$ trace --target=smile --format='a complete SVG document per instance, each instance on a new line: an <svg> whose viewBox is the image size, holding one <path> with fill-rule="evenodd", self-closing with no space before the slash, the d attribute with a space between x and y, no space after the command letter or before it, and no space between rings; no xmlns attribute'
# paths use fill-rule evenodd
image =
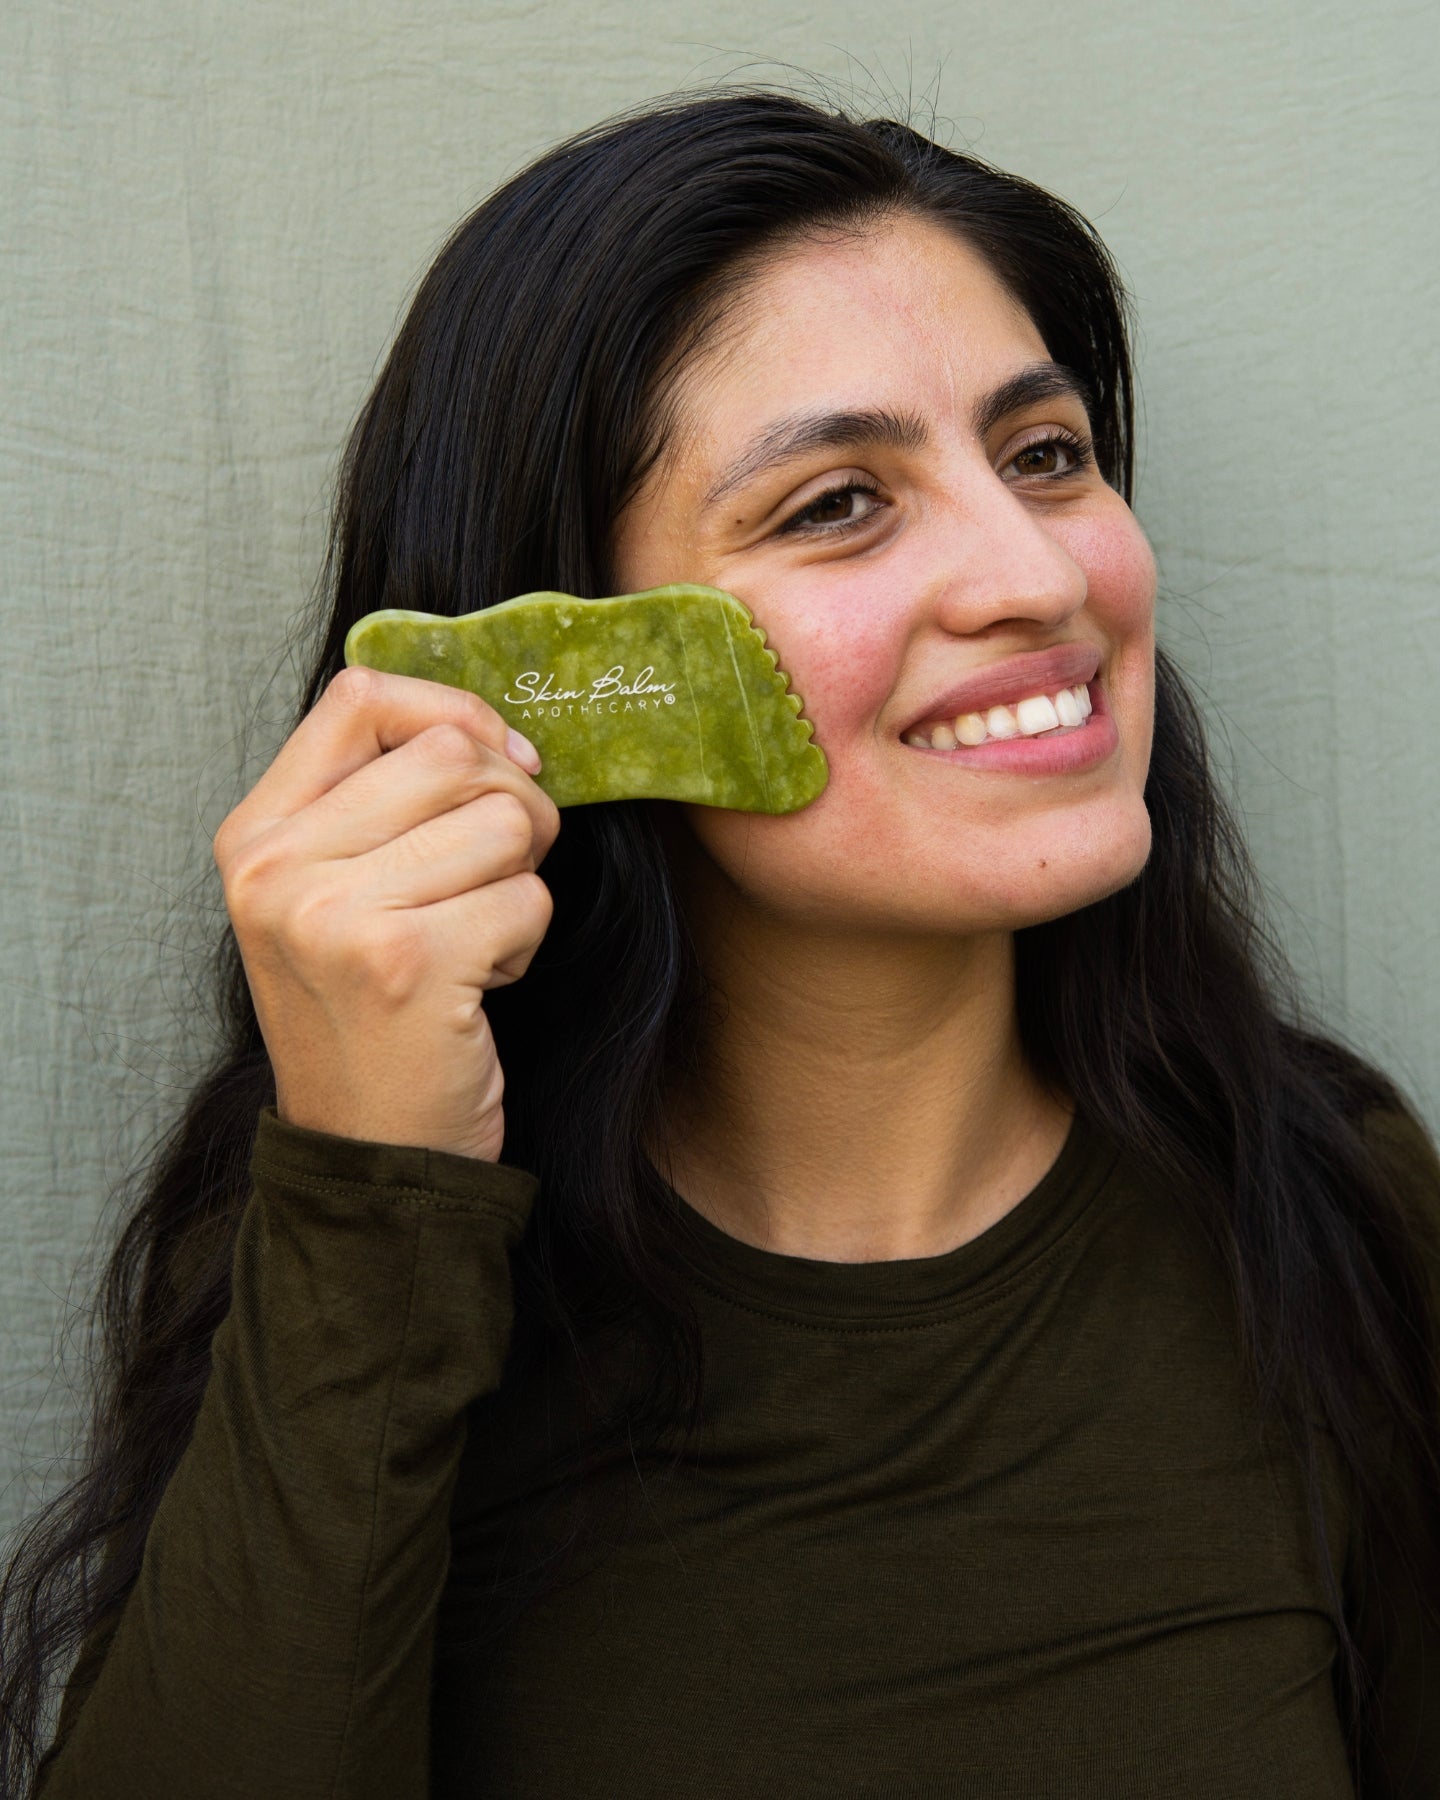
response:
<svg viewBox="0 0 1440 1800"><path fill-rule="evenodd" d="M1093 711L1089 690L1084 684L1047 694L1037 694L1010 705L998 705L981 712L962 713L951 719L937 721L904 733L903 741L914 748L948 750L960 747L977 747L989 741L1063 734L1082 727Z"/></svg>

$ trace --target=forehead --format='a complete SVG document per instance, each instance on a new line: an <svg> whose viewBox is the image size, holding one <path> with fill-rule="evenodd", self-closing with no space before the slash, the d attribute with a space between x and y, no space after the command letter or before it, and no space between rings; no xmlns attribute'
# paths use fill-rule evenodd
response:
<svg viewBox="0 0 1440 1800"><path fill-rule="evenodd" d="M1009 293L983 257L952 230L934 221L902 216L867 229L786 246L766 257L744 281L714 330L695 350L678 379L673 397L674 448L690 461L710 450L718 460L737 437L763 427L766 418L815 404L891 405L926 412L968 415L971 400L1010 372L1047 355L1043 340L1023 306Z"/></svg>

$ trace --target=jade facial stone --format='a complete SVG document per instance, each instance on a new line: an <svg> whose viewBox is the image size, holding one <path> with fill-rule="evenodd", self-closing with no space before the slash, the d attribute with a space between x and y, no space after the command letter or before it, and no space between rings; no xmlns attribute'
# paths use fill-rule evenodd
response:
<svg viewBox="0 0 1440 1800"><path fill-rule="evenodd" d="M728 592L678 583L636 594L593 600L549 592L526 594L459 617L398 609L374 611L354 623L344 643L345 661L470 689L537 746L544 765L536 781L560 807L620 799L663 798L758 813L783 814L805 807L825 788L829 768L795 695L749 611Z"/></svg>

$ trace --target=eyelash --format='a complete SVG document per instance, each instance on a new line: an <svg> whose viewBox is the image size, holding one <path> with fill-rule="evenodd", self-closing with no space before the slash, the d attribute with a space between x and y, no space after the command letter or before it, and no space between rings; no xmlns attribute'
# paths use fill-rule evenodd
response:
<svg viewBox="0 0 1440 1800"><path fill-rule="evenodd" d="M847 520L832 524L806 523L807 517L832 502L852 493L864 493L878 498L880 491L879 484L867 479L852 478L826 490L804 506L781 525L780 532L817 533L832 535L843 533L867 522L869 517Z"/></svg>
<svg viewBox="0 0 1440 1800"><path fill-rule="evenodd" d="M852 493L865 493L878 498L879 484L864 478L853 478L827 489L786 520L778 529L782 534L787 532L842 535L869 522L870 515L829 525L805 523L807 516L840 498ZM1088 436L1081 436L1064 429L1059 429L1044 437L1025 444L1015 453L1016 457L1058 444L1069 450L1073 458L1072 466L1056 474L1037 478L1046 481L1058 481L1086 470L1094 464L1093 440Z"/></svg>

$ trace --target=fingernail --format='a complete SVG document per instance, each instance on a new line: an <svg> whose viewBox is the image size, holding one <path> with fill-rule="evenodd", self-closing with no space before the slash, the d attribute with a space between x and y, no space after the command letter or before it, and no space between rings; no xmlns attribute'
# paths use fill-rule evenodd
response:
<svg viewBox="0 0 1440 1800"><path fill-rule="evenodd" d="M532 773L538 772L541 766L541 760L538 750L527 738L512 728L507 728L507 753L511 759Z"/></svg>

